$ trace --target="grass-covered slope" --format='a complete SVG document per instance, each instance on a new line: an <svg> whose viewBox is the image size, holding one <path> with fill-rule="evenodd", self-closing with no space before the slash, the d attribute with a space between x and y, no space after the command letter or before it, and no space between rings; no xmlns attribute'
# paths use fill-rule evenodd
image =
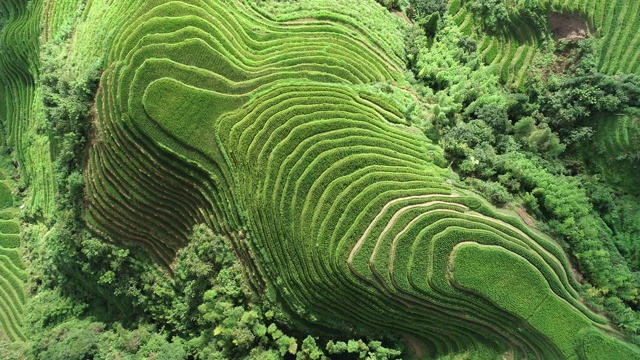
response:
<svg viewBox="0 0 640 360"><path fill-rule="evenodd" d="M474 195L457 190L446 181L449 171L434 165L428 141L406 125L402 112L382 97L366 90L367 85L398 82L403 68L402 31L376 32L374 24L383 23L393 30L395 19L371 0L335 12L339 1L328 1L305 7L280 8L275 12L253 7L250 2L207 0L183 2L158 0L127 4L126 16L113 15L111 43L96 100L97 128L90 142L86 171L87 222L95 232L115 242L141 245L162 263L169 267L177 250L184 245L192 225L204 222L221 234L248 242L252 255L244 258L291 312L310 323L333 328L347 322L401 334L425 343L430 355L490 347L497 351L545 359L589 357L583 334L600 338L620 359L638 355L637 351L604 334L613 330L581 304L568 262L558 245L509 216L501 215ZM523 292L529 283L536 296ZM512 289L495 285L520 283ZM114 2L113 9L125 9L124 5Z"/></svg>
<svg viewBox="0 0 640 360"><path fill-rule="evenodd" d="M46 187L46 180L50 175L50 163L44 162L36 166L33 160L41 160L40 155L48 159L48 143L46 137L35 136L30 132L38 125L37 114L43 108L38 106L36 81L37 77L38 21L41 2L36 1L28 5L19 1L5 1L0 4L0 15L2 22L0 30L0 121L3 125L0 137L3 147L2 162L4 167L7 157L13 155L18 166L27 166L30 174L26 181L43 181L42 191L35 190L30 201L44 209L48 207L50 199ZM21 241L21 226L17 219L18 209L14 207L14 191L16 184L6 175L4 170L0 170L0 343L25 340L24 329L24 305L26 300L25 285L27 274L22 258Z"/></svg>
<svg viewBox="0 0 640 360"><path fill-rule="evenodd" d="M640 170L640 117L632 115L617 115L619 116L599 117L594 119L594 126L595 134L593 143L595 146L584 146L581 150L587 163L592 163L603 174L607 175L604 180L610 184L618 186L632 194L638 194L639 184L638 174ZM592 156L595 149L597 156Z"/></svg>
<svg viewBox="0 0 640 360"><path fill-rule="evenodd" d="M619 72L640 74L640 55L632 49L640 47L640 37L636 30L640 24L640 3L628 0L607 1L603 0L544 0L540 3L555 10L579 14L586 18L603 39L603 45L600 66L602 72L611 74Z"/></svg>
<svg viewBox="0 0 640 360"><path fill-rule="evenodd" d="M22 252L20 248L20 223L15 219L17 211L13 206L13 195L11 189L15 185L0 171L0 342L8 340L13 341L25 339L23 328L24 305L26 300L24 285L27 279L27 274L22 258Z"/></svg>
<svg viewBox="0 0 640 360"><path fill-rule="evenodd" d="M0 31L0 48L2 52L0 59L0 119L4 127L3 141L11 152L13 157L23 169L22 174L26 185L34 185L30 188L28 203L42 215L50 215L54 205L53 182L53 170L50 151L50 139L46 129L41 89L38 85L38 58L40 30L43 0L25 2L12 0L0 2L0 10L5 16L4 25Z"/></svg>
<svg viewBox="0 0 640 360"><path fill-rule="evenodd" d="M496 72L503 83L516 88L522 87L526 79L527 71L540 47L540 42L544 35L536 32L534 25L528 18L517 12L509 13L509 20L492 33L483 32L475 15L469 10L469 6L463 6L459 0L451 0L449 7L449 13L463 33L476 38L478 50L486 64L494 67Z"/></svg>
<svg viewBox="0 0 640 360"><path fill-rule="evenodd" d="M604 0L543 0L527 1L501 0L508 10L508 19L490 31L482 27L481 15L475 14L470 10L477 1L449 0L449 13L463 33L475 37L486 64L494 66L502 82L512 87L523 87L527 71L546 36L544 32L551 33L551 28L544 29L545 13L560 13L579 16L589 25L591 36L602 37L602 46L600 52L599 70L605 74L628 73L640 74L640 53L634 50L640 48L640 36L636 30L640 25L640 2L625 0L608 1ZM536 20L528 14L535 13Z"/></svg>

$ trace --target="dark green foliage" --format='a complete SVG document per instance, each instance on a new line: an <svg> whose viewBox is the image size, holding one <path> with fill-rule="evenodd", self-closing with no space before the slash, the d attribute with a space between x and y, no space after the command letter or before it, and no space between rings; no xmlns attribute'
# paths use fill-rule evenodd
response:
<svg viewBox="0 0 640 360"><path fill-rule="evenodd" d="M445 69L442 59L454 58L459 50L453 47L438 47L438 41L451 42L452 33L445 27L440 28L429 51L423 50L417 63L419 79L438 94L433 129L437 131L447 159L465 182L497 205L505 205L519 199L531 213L544 220L552 232L561 239L575 257L579 269L593 286L587 293L592 304L608 310L615 322L632 334L637 334L639 314L632 309L637 309L639 279L634 272L637 268L638 248L635 244L639 233L635 224L638 212L622 204L632 204L635 198L624 201L616 200L623 194L597 186L598 177L571 177L587 170L576 153L586 148L587 159L594 156L593 141L596 115L630 112L638 106L640 83L635 75L606 75L597 71L599 48L594 40L582 41L576 46L568 70L562 75L546 74L546 78L532 76L525 93L511 94L492 83L489 76L465 88L454 78L469 73L465 78L481 72L468 66L473 62L473 54L467 55L467 61L448 61ZM484 17L488 28L498 29L509 17L503 1L479 1L470 6L473 12ZM524 15L536 18L533 8ZM447 114L441 110L446 107L453 110ZM541 27L543 21L534 19Z"/></svg>
<svg viewBox="0 0 640 360"><path fill-rule="evenodd" d="M254 297L246 288L239 263L227 241L204 226L196 226L189 245L178 253L175 271L175 282L171 283L144 255L88 238L83 241L81 254L73 255L69 248L63 249L67 255L68 269L62 268L58 261L47 264L41 256L36 257L33 264L46 267L35 267L36 278L41 284L36 296L30 299L28 305L28 320L32 334L31 355L27 358L42 359L76 359L95 358L100 359L131 355L146 357L161 356L168 359L186 359L188 354L196 359L219 358L279 359L286 354L296 355L300 359L326 359L325 353L316 343L317 338L309 336L301 343L282 325L281 311L271 307L269 302ZM400 355L400 351L387 348L372 340L369 352L379 359L392 359ZM58 247L63 246L57 239L58 234L51 234L47 240L45 251L61 251ZM70 276L73 269L83 276ZM37 274L43 270L50 274ZM84 318L100 320L79 320Z"/></svg>
<svg viewBox="0 0 640 360"><path fill-rule="evenodd" d="M520 10L520 14L527 25L531 26L533 31L541 40L546 41L550 40L550 33L548 30L548 20L546 15L547 11L539 1L524 1Z"/></svg>
<svg viewBox="0 0 640 360"><path fill-rule="evenodd" d="M176 332L184 336L196 334L202 324L202 315L198 309L206 292L218 284L223 287L225 293L230 296L232 301L237 301L244 296L239 279L238 263L227 241L213 234L210 229L202 225L194 228L193 234L188 245L177 254L177 262L175 270L175 286L178 292L174 302L173 307L178 310L171 321L175 325ZM234 276L229 272L231 268L235 271Z"/></svg>
<svg viewBox="0 0 640 360"><path fill-rule="evenodd" d="M95 357L98 351L97 340L97 335L101 330L101 324L94 324L95 328L92 329L90 324L88 327L71 327L71 323L67 323L66 326L61 326L54 329L50 335L50 339L57 339L50 342L43 342L39 344L36 359L64 359L77 360L90 359Z"/></svg>
<svg viewBox="0 0 640 360"><path fill-rule="evenodd" d="M580 59L573 64L570 71L560 75L552 75L546 83L532 83L529 89L530 96L537 101L540 110L547 118L552 129L572 142L589 140L588 131L582 127L587 126L594 126L588 123L592 116L605 113L613 114L628 110L630 108L640 106L640 77L633 74L609 75L599 72L596 67L598 61L599 45L596 40L586 40L579 42L574 55Z"/></svg>
<svg viewBox="0 0 640 360"><path fill-rule="evenodd" d="M511 124L510 120L508 119L506 107L502 104L484 104L477 108L474 112L475 117L480 120L483 121L493 129L496 133L503 134L509 133Z"/></svg>
<svg viewBox="0 0 640 360"><path fill-rule="evenodd" d="M7 185L3 183L0 183L0 209L4 209L12 206L13 204L13 195L11 191Z"/></svg>
<svg viewBox="0 0 640 360"><path fill-rule="evenodd" d="M338 358L358 358L377 359L381 360L386 359L393 359L401 355L401 352L396 349L385 348L379 341L371 341L367 344L362 340L349 340L348 342L340 341L335 342L332 340L327 343L325 348L330 359L336 357L333 355L342 355ZM354 354L348 357L344 356L348 354Z"/></svg>
<svg viewBox="0 0 640 360"><path fill-rule="evenodd" d="M423 29L426 36L431 37L435 36L436 32L437 32L438 28L439 21L441 16L439 12L435 12L431 14L419 19L416 23Z"/></svg>
<svg viewBox="0 0 640 360"><path fill-rule="evenodd" d="M62 32L58 38L47 43L41 50L40 58L41 66L40 80L42 84L45 112L49 128L49 133L62 159L59 163L68 167L76 167L69 161L81 159L81 152L90 123L92 101L99 77L99 63L90 74L80 77L72 73L71 69L67 64L67 55L69 47L69 33ZM68 151L72 154L64 154Z"/></svg>
<svg viewBox="0 0 640 360"><path fill-rule="evenodd" d="M468 36L463 36L459 38L457 45L465 52L470 55L475 53L478 50L477 43L472 37Z"/></svg>
<svg viewBox="0 0 640 360"><path fill-rule="evenodd" d="M363 61L351 65L349 57L334 59L328 56L305 63L304 57L277 61L264 73L277 74L276 65L306 65L314 71L302 70L304 85L285 83L275 91L257 76L246 85L236 79L255 75L235 68L240 64L254 67L252 52L222 40L227 39L251 45L260 54L277 39L261 21L243 29L222 8L233 4L208 2L217 26L145 34L148 21L126 23L122 49L114 47L111 72L103 78L105 89L96 105L107 145L91 149L92 159L83 159L97 70L81 76L68 72L65 39L51 41L43 51L42 79L49 133L55 147L57 199L54 227L41 242L29 255L34 260L33 292L50 298L34 298L30 305L35 310L29 321L36 336L32 353L41 358L186 358L321 359L327 356L386 359L400 356L400 351L384 348L379 341L352 340L334 341L319 335L291 330L294 321L263 297L248 292L243 275L250 276L253 251L270 291L276 291L289 312L318 327L335 325L330 318L346 317L334 327L345 330L358 321L399 329L417 313L424 318L437 354L460 345L444 336L443 350L438 332L445 320L464 337L490 331L519 330L535 347L541 340L520 325L517 317L484 304L476 307L476 297L451 288L442 275L425 280L426 256L414 256L424 249L434 252L432 271L441 275L452 245L481 233L509 247L489 230L502 231L519 243L524 269L533 264L550 276L549 285L575 303L579 304L567 260L555 245L522 236L497 220L511 222L470 198L438 208L440 212L408 236L398 241L396 267L381 272L404 283L382 290L391 297L428 296L433 305L453 299L451 313L463 301L464 316L478 316L478 326L450 314L442 318L427 312L403 313L404 307L388 306L393 315L383 320L358 309L362 306L385 310L389 304L367 288L345 276L332 278L338 271L330 260L322 265L301 256L310 238L318 248L343 251L364 229L380 204L364 201L376 197L391 179L395 188L420 182L423 194L439 193L446 200L451 190L435 168L424 165L427 148L422 137L408 137L402 117L433 131L440 140L452 167L495 204L506 205L519 195L575 253L580 268L594 284L593 298L611 311L617 324L632 332L639 330L636 315L627 305L638 303L637 281L621 259L633 259L634 250L628 237L618 236L614 242L624 257L617 255L608 230L593 213L590 200L580 182L567 177L559 157L567 145L586 141L592 132L581 120L594 112L615 112L633 103L635 81L622 82L632 88L613 92L614 85L597 81L596 87L540 85L530 96L511 97L481 63L476 42L453 26L445 15L447 1L411 1L417 23L407 37L407 57L422 86L408 96L428 96L428 100L387 105L388 98L352 91L341 82L392 84L389 56L364 52L377 41L351 44ZM257 118L238 111L218 121L218 114L236 109L236 103L218 93L257 83L261 93L252 99ZM488 30L497 31L510 19L503 2L486 0L471 5ZM97 240L94 234L124 244L158 235L147 244L166 267L161 270L137 247L120 247ZM174 68L145 69L161 55L191 69L206 69L220 77L173 72ZM92 213L103 222L92 235L85 224L84 202L104 200ZM306 117L306 107L338 114L341 120L320 125ZM208 45L171 49L181 35L196 33ZM199 17L198 7L175 4L175 15L188 7L190 16L172 16L173 24ZM433 125L419 124L423 104L433 107ZM247 248L238 245L240 228L252 235ZM306 148L298 141L280 141L286 132L314 145ZM348 118L367 108L376 120ZM206 220L211 227L197 226L182 251L192 224ZM361 164L386 171L369 178ZM342 15L323 13L322 18L349 23ZM88 162L92 171L85 186L82 170ZM532 245L546 249L524 260ZM599 194L601 208L611 208L607 195ZM575 109L558 108L556 101L573 103ZM135 232L149 221L157 230ZM257 172L274 168L262 183ZM181 192L164 191L164 185L186 188ZM138 53L137 44L159 42ZM336 32L329 38L348 49ZM342 147L325 154L335 139ZM120 225L126 231L100 234ZM382 5L393 9L398 3L382 0ZM599 106L592 96L607 94ZM557 124L555 115L565 112L566 119ZM324 297L323 291L340 293L335 297ZM403 188L384 197L404 195ZM151 194L149 202L133 208ZM166 72L177 79L160 78ZM217 91L199 91L209 85ZM338 79L340 86L325 86ZM372 111L367 101L381 108ZM262 167L283 160L280 166ZM329 313L340 306L344 313ZM173 279L164 272L175 269ZM187 114L191 122L179 122ZM518 231L529 231L518 223Z"/></svg>
<svg viewBox="0 0 640 360"><path fill-rule="evenodd" d="M59 286L64 294L90 304L99 317L104 315L127 322L132 321L145 315L156 318L167 318L166 311L174 295L170 284L162 273L156 268L150 267L140 249L124 249L95 239L79 224L74 225L75 218L69 213L60 211L57 225L48 238L47 246L58 276L50 286Z"/></svg>
<svg viewBox="0 0 640 360"><path fill-rule="evenodd" d="M504 0L479 0L471 2L470 9L474 14L479 23L481 24L484 30L490 33L495 33L509 21L509 14L507 9L507 5Z"/></svg>
<svg viewBox="0 0 640 360"><path fill-rule="evenodd" d="M422 28L418 24L414 24L407 28L405 35L405 50L407 58L407 65L411 70L417 71L416 65L418 60L419 54L422 49L427 46L427 39Z"/></svg>
<svg viewBox="0 0 640 360"><path fill-rule="evenodd" d="M501 183L490 181L484 181L474 178L470 178L467 182L474 188L478 190L481 194L493 204L497 206L503 206L514 201L514 198L505 187Z"/></svg>
<svg viewBox="0 0 640 360"><path fill-rule="evenodd" d="M407 14L412 18L416 20L426 19L433 14L437 13L440 16L444 15L447 11L448 1L446 0L409 0L409 6L407 9Z"/></svg>
<svg viewBox="0 0 640 360"><path fill-rule="evenodd" d="M377 2L386 8L390 10L393 9L398 9L399 5L399 0L376 0Z"/></svg>
<svg viewBox="0 0 640 360"><path fill-rule="evenodd" d="M101 322L86 320L70 319L70 320L37 335L30 353L22 354L24 358L48 360L85 359L140 358L147 359L156 358L176 360L186 359L188 346L180 338L168 339L152 326L140 326L130 329L123 328L120 324L108 326Z"/></svg>
<svg viewBox="0 0 640 360"><path fill-rule="evenodd" d="M607 184L597 183L595 181L587 184L587 193L595 209L606 223L612 230L612 236L615 246L620 252L631 270L635 272L640 270L640 233L640 208L637 195L622 195L619 191Z"/></svg>
<svg viewBox="0 0 640 360"><path fill-rule="evenodd" d="M540 125L536 125L535 119L531 117L524 117L514 124L514 136L525 149L532 152L542 154L549 157L555 157L561 154L565 150L565 145L560 143L559 137L556 133L552 132L550 127L545 123L541 123Z"/></svg>
<svg viewBox="0 0 640 360"><path fill-rule="evenodd" d="M149 341L140 348L136 355L149 359L150 358L160 358L168 360L181 360L187 358L187 353L184 342L180 338L175 338L170 342L162 335L158 333L154 333L150 337Z"/></svg>
<svg viewBox="0 0 640 360"><path fill-rule="evenodd" d="M443 147L448 159L457 163L467 160L473 161L471 158L473 150L482 146L486 150L495 143L495 137L491 128L483 120L473 120L467 123L459 123L449 131L445 135L442 140Z"/></svg>

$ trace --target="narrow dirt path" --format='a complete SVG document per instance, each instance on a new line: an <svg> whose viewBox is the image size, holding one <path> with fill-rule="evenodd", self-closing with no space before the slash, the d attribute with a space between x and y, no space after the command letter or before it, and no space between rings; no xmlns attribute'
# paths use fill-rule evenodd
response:
<svg viewBox="0 0 640 360"><path fill-rule="evenodd" d="M403 12L398 10L392 10L391 13L399 17L407 22L407 23L411 24L415 23Z"/></svg>
<svg viewBox="0 0 640 360"><path fill-rule="evenodd" d="M523 221L529 226L535 228L537 228L533 220L525 211L522 207L518 207L517 206L516 211Z"/></svg>
<svg viewBox="0 0 640 360"><path fill-rule="evenodd" d="M414 353L417 358L423 358L425 354L425 351L421 345L414 339L408 336L404 336L402 339L406 346Z"/></svg>
<svg viewBox="0 0 640 360"><path fill-rule="evenodd" d="M402 201L421 199L426 199L434 197L456 197L459 195L453 194L454 195L446 194L430 194L428 195L418 195L399 198L390 201L386 204L383 207L380 211L372 221L365 231L361 237L356 243L352 249L347 260L348 265L352 263L353 257L360 248L365 240L369 235L371 231L376 224L384 215L389 208L390 207ZM388 224L386 229L394 224Z"/></svg>

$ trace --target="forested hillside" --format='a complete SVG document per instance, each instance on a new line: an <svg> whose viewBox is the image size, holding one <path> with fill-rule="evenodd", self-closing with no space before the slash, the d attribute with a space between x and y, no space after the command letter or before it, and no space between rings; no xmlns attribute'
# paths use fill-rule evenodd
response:
<svg viewBox="0 0 640 360"><path fill-rule="evenodd" d="M0 8L0 358L15 359L640 359L640 182L640 67L639 4L626 0L33 0L2 0Z"/></svg>

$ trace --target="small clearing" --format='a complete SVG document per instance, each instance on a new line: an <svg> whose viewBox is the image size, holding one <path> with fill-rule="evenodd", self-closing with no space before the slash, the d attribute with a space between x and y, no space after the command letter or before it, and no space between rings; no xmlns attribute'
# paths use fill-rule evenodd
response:
<svg viewBox="0 0 640 360"><path fill-rule="evenodd" d="M396 10L391 10L392 13L406 21L407 23L411 24L415 23L402 11Z"/></svg>
<svg viewBox="0 0 640 360"><path fill-rule="evenodd" d="M527 225L531 227L536 227L534 222L533 220L526 212L522 207L518 207L517 206L516 211L518 214Z"/></svg>
<svg viewBox="0 0 640 360"><path fill-rule="evenodd" d="M548 20L555 39L563 41L570 41L588 38L590 35L589 28L586 21L585 21L576 14L567 14L551 12L547 14Z"/></svg>
<svg viewBox="0 0 640 360"><path fill-rule="evenodd" d="M417 341L410 337L406 336L402 337L406 346L415 354L417 358L423 358L425 354L425 350L423 348Z"/></svg>

